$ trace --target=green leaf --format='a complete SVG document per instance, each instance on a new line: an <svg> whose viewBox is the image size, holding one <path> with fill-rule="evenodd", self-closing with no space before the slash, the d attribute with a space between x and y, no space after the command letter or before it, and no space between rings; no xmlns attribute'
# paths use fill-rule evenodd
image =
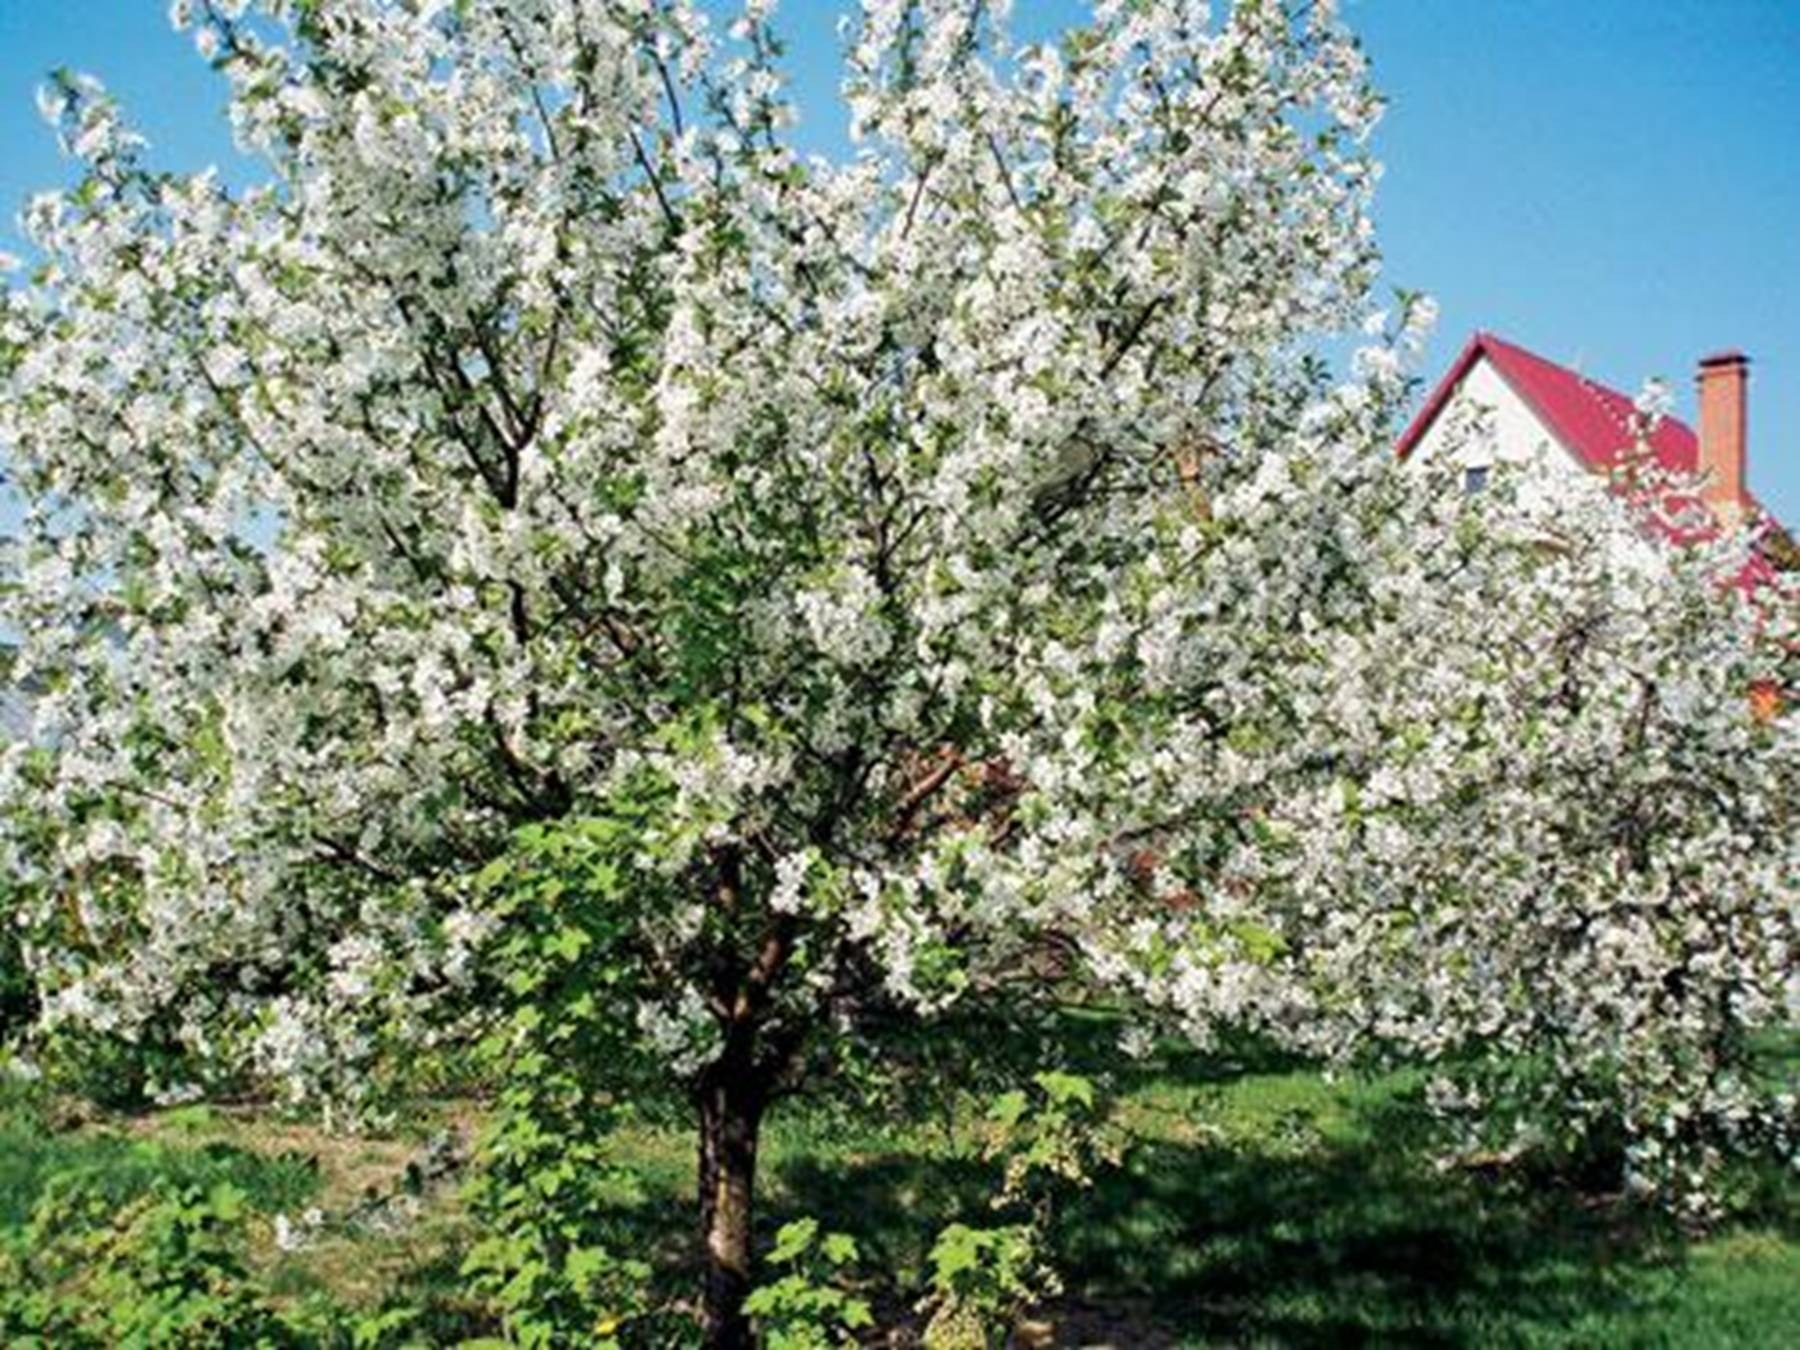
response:
<svg viewBox="0 0 1800 1350"><path fill-rule="evenodd" d="M571 1283L584 1292L597 1277L610 1268L613 1264L609 1253L602 1248L589 1246L572 1249L565 1260L565 1272Z"/></svg>
<svg viewBox="0 0 1800 1350"><path fill-rule="evenodd" d="M1034 1081L1051 1101L1059 1106L1074 1102L1091 1109L1095 1101L1095 1093L1091 1081L1084 1077L1059 1071L1046 1071L1036 1075Z"/></svg>
<svg viewBox="0 0 1800 1350"><path fill-rule="evenodd" d="M217 1218L226 1223L235 1222L241 1218L244 1211L245 1195L243 1191L228 1182L221 1182L213 1185L207 1197L210 1207Z"/></svg>
<svg viewBox="0 0 1800 1350"><path fill-rule="evenodd" d="M1028 1101L1023 1091L1012 1090L999 1095L988 1110L988 1118L1007 1127L1015 1126L1024 1116L1028 1108Z"/></svg>
<svg viewBox="0 0 1800 1350"><path fill-rule="evenodd" d="M575 961L592 941L586 932L574 927L564 927L546 944L549 953L570 962Z"/></svg>
<svg viewBox="0 0 1800 1350"><path fill-rule="evenodd" d="M950 1225L940 1235L931 1252L935 1282L941 1286L947 1286L955 1276L978 1266L982 1244L980 1233L960 1223Z"/></svg>
<svg viewBox="0 0 1800 1350"><path fill-rule="evenodd" d="M778 1231L775 1244L768 1257L772 1264L786 1264L794 1261L811 1247L818 1236L819 1226L817 1220L809 1217L793 1221L785 1225Z"/></svg>

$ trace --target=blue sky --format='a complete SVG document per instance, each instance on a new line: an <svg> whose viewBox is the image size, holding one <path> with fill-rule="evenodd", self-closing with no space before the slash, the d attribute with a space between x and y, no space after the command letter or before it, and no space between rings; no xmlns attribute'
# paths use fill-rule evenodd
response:
<svg viewBox="0 0 1800 1350"><path fill-rule="evenodd" d="M1389 281L1433 292L1444 315L1426 370L1434 378L1473 328L1488 328L1630 392L1650 373L1669 379L1690 416L1694 359L1729 345L1753 355L1750 485L1791 526L1800 519L1800 0L1342 0L1392 103L1377 145L1387 166L1379 213ZM0 0L0 248L8 247L12 213L30 191L62 181L66 173L32 98L46 70L64 64L97 74L119 93L166 168L226 167L234 157L220 112L220 83L166 23L164 0ZM783 6L808 146L830 153L843 145L835 97L834 0L787 0ZM1016 0L1023 27L1045 33L1080 13L1080 0Z"/></svg>

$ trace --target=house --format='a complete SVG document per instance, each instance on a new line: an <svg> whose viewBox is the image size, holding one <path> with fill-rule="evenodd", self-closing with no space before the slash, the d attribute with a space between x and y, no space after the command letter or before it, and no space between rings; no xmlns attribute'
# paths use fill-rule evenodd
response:
<svg viewBox="0 0 1800 1350"><path fill-rule="evenodd" d="M1696 542L1746 522L1762 524L1754 552L1733 581L1746 595L1784 590L1780 574L1800 571L1793 540L1750 493L1746 480L1749 360L1742 352L1726 351L1701 358L1697 369L1699 429L1666 415L1652 425L1631 397L1487 332L1475 333L1397 442L1400 458L1423 463L1454 455L1466 491L1480 491L1496 463L1536 463L1554 484L1565 475L1596 480L1616 489L1639 466L1652 466L1695 486L1659 490L1647 518L1649 539L1628 547L1648 558L1656 552L1655 536L1672 545ZM1760 720L1770 720L1798 695L1762 679L1749 689L1750 710Z"/></svg>
<svg viewBox="0 0 1800 1350"><path fill-rule="evenodd" d="M1690 542L1765 513L1746 483L1749 359L1738 351L1725 351L1699 361L1699 431L1670 416L1650 428L1631 397L1487 332L1474 334L1396 444L1401 458L1429 461L1446 454L1456 455L1467 490L1480 490L1495 463L1540 461L1553 474L1592 474L1610 483L1621 470L1649 465L1683 479L1698 479L1698 493L1671 493L1653 517L1654 529L1675 542Z"/></svg>

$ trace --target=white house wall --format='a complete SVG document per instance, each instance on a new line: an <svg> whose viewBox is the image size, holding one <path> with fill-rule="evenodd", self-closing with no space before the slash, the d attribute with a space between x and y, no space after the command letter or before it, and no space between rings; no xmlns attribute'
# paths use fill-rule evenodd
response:
<svg viewBox="0 0 1800 1350"><path fill-rule="evenodd" d="M1572 473L1587 472L1484 354L1475 361L1419 442L1411 457L1426 464L1448 454L1462 467L1478 467L1504 462L1528 462L1541 455L1547 464ZM1479 427L1479 434L1466 434L1468 426Z"/></svg>
<svg viewBox="0 0 1800 1350"><path fill-rule="evenodd" d="M1526 499L1546 493L1605 492L1604 480L1569 451L1527 402L1483 354L1475 361L1408 457L1412 464L1433 464L1447 459L1461 470L1505 464L1536 465L1519 490ZM1635 568L1659 569L1665 565L1661 549L1632 528L1622 528L1613 541L1614 557Z"/></svg>

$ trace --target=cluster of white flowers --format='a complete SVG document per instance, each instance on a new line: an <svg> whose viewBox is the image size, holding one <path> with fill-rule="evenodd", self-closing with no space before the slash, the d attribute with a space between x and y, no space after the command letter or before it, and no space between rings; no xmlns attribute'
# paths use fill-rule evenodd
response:
<svg viewBox="0 0 1800 1350"><path fill-rule="evenodd" d="M673 786L678 845L654 861L693 885L645 941L677 974L635 1020L678 1069L739 1043L720 1020L855 1022L867 1003L971 998L1063 951L1196 1038L1248 1024L1313 1053L1543 1051L1643 1138L1679 1119L1672 1158L1768 1115L1735 1073L1747 1035L1794 1014L1795 716L1747 717L1748 682L1792 680L1793 593L1772 588L1756 610L1714 583L1733 541L1634 571L1612 561L1620 514L1607 499L1547 503L1393 471L1384 447L1431 305L1371 317L1373 165L1362 147L1379 109L1355 41L1323 7L1105 0L1060 48L1014 44L1003 4L866 0L848 38L855 163L803 162L792 153L766 3L720 38L689 0L328 0L176 5L231 81L234 131L272 170L269 190L153 177L106 96L70 80L45 103L91 181L26 213L44 268L0 307L0 440L26 507L0 609L36 701L33 735L0 751L3 846L49 1014L132 1029L163 1013L196 1053L237 1055L298 1084L372 1062L366 1019L409 1036L481 963L465 879L524 825L597 810L646 772ZM1317 373L1312 338L1362 328L1369 344L1341 385Z"/></svg>
<svg viewBox="0 0 1800 1350"><path fill-rule="evenodd" d="M326 1219L323 1211L316 1207L311 1207L301 1213L297 1220L289 1217L285 1212L276 1214L273 1221L273 1239L278 1250L285 1253L296 1253L306 1250L324 1227Z"/></svg>

